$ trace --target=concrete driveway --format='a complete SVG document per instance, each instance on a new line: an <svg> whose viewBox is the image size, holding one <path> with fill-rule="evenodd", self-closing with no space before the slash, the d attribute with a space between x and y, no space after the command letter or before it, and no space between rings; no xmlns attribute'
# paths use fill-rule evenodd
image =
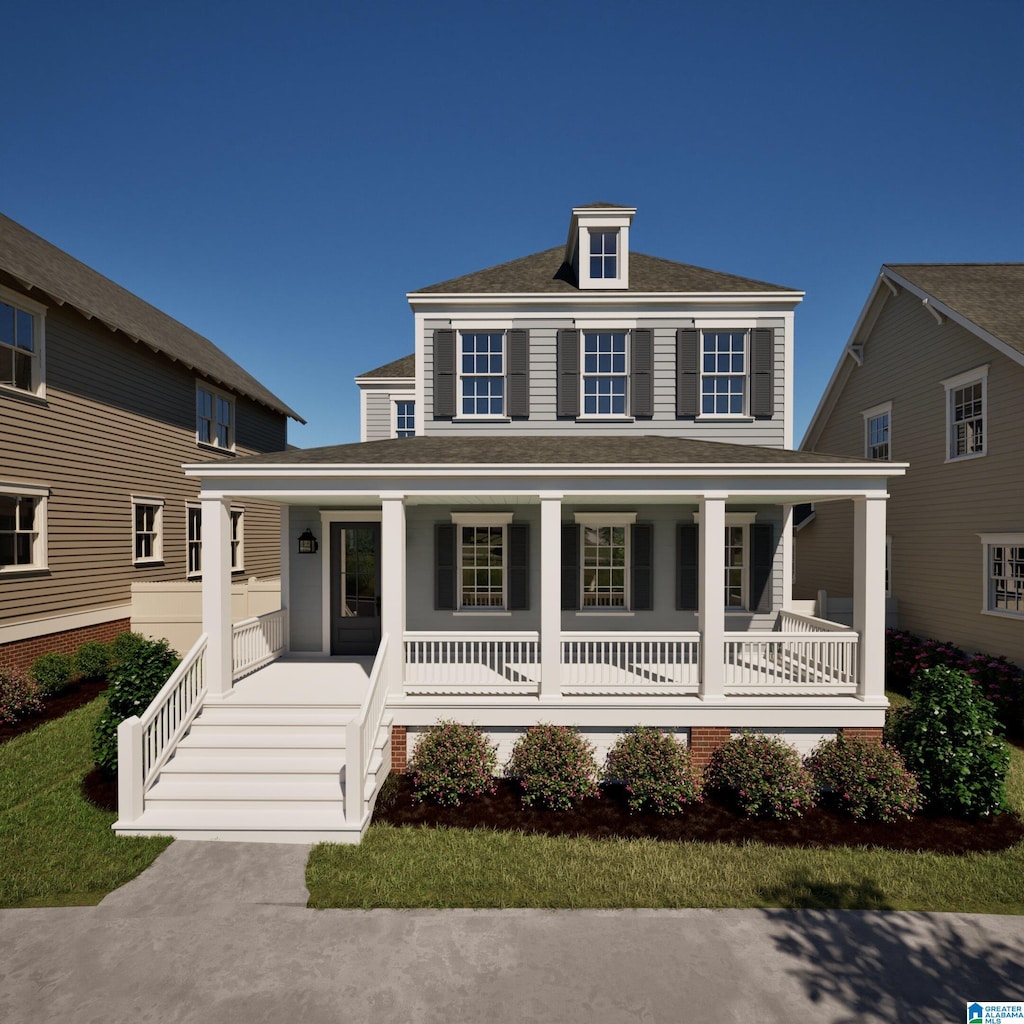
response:
<svg viewBox="0 0 1024 1024"><path fill-rule="evenodd" d="M847 911L718 910L554 911L307 911L303 873L308 847L176 842L142 875L92 908L7 910L0 913L0 1022L83 1024L319 1022L559 1022L771 1022L964 1022L966 1002L1024 999L1024 918Z"/></svg>

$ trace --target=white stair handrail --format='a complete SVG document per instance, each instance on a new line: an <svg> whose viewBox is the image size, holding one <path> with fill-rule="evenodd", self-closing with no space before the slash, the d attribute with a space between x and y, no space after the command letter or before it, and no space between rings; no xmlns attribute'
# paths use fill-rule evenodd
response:
<svg viewBox="0 0 1024 1024"><path fill-rule="evenodd" d="M364 787L372 756L374 739L383 721L388 689L384 684L384 668L389 641L389 634L383 634L370 674L369 684L358 713L346 725L346 741L344 795L345 817L351 823L360 825L364 808Z"/></svg>

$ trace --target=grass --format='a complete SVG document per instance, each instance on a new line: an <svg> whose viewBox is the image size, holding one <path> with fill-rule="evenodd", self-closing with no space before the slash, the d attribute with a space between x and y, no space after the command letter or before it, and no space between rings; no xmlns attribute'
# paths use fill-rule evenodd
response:
<svg viewBox="0 0 1024 1024"><path fill-rule="evenodd" d="M391 908L510 907L563 908L796 907L918 910L1024 914L1024 842L1002 853L958 856L848 848L824 850L718 844L670 844L651 841L600 841L452 829L418 829L373 825L359 847L322 844L314 847L306 870L311 907ZM1024 750L1015 747L1007 789L1012 809L1024 814Z"/></svg>
<svg viewBox="0 0 1024 1024"><path fill-rule="evenodd" d="M145 869L172 840L164 838L118 838L110 828L117 815L94 807L80 795L79 784L92 767L91 746L93 727L106 702L102 697L81 708L0 745L0 907L92 905Z"/></svg>

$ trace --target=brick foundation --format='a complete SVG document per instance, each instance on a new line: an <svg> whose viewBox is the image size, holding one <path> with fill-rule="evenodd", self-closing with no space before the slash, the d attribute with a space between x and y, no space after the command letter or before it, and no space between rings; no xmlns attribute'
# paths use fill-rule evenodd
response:
<svg viewBox="0 0 1024 1024"><path fill-rule="evenodd" d="M404 773L407 765L407 727L394 725L391 728L391 770L397 773Z"/></svg>
<svg viewBox="0 0 1024 1024"><path fill-rule="evenodd" d="M710 760L712 753L726 743L731 737L732 731L730 727L721 727L695 726L690 729L689 747L693 764L700 768L706 767Z"/></svg>
<svg viewBox="0 0 1024 1024"><path fill-rule="evenodd" d="M877 745L882 745L883 729L879 727L847 727L838 730L841 734L854 738L858 738Z"/></svg>
<svg viewBox="0 0 1024 1024"><path fill-rule="evenodd" d="M0 670L20 675L26 674L34 660L45 653L56 652L73 656L81 644L88 641L110 642L119 634L130 629L130 619L124 618L85 627L43 635L0 645Z"/></svg>

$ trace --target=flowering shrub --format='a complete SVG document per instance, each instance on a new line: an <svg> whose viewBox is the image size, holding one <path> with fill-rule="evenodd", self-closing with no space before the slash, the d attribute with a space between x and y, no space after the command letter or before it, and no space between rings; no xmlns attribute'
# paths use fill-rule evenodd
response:
<svg viewBox="0 0 1024 1024"><path fill-rule="evenodd" d="M111 651L109 645L99 641L87 641L79 646L75 655L75 670L80 677L87 679L100 679L107 675L111 662Z"/></svg>
<svg viewBox="0 0 1024 1024"><path fill-rule="evenodd" d="M522 789L522 801L527 806L537 805L554 810L566 810L585 797L599 795L597 783L597 767L593 754L594 748L572 727L542 724L528 729L517 741L506 769L508 775L517 780Z"/></svg>
<svg viewBox="0 0 1024 1024"><path fill-rule="evenodd" d="M443 721L425 732L419 741L407 769L413 783L416 801L429 797L441 805L459 806L463 797L494 793L494 776L497 763L497 749L477 727L450 721Z"/></svg>
<svg viewBox="0 0 1024 1024"><path fill-rule="evenodd" d="M692 766L689 751L670 734L641 726L632 732L624 735L617 741L607 757L604 775L605 782L621 782L625 787L631 812L649 810L657 814L670 815L680 813L687 804L700 801L701 797L699 777Z"/></svg>
<svg viewBox="0 0 1024 1024"><path fill-rule="evenodd" d="M705 774L705 791L719 797L746 816L771 818L783 820L798 816L814 804L814 783L809 773L803 766L796 750L781 739L745 733L730 740L713 752Z"/></svg>
<svg viewBox="0 0 1024 1024"><path fill-rule="evenodd" d="M42 711L42 701L38 685L31 680L0 670L0 725L13 724Z"/></svg>
<svg viewBox="0 0 1024 1024"><path fill-rule="evenodd" d="M938 666L924 671L915 680L912 704L892 712L886 724L886 738L900 751L908 768L917 776L926 808L935 812L969 817L997 812L1005 808L1005 778L1009 763L1009 749L1000 736L994 707L964 671Z"/></svg>
<svg viewBox="0 0 1024 1024"><path fill-rule="evenodd" d="M73 665L72 660L68 655L56 652L51 652L42 655L35 659L30 667L29 674L36 684L40 692L44 697L57 695L68 686L71 680Z"/></svg>
<svg viewBox="0 0 1024 1024"><path fill-rule="evenodd" d="M892 747L872 743L855 735L850 738L840 733L835 739L825 740L816 747L805 763L814 780L819 803L849 815L858 820L874 820L890 822L909 817L921 806L917 779L907 769L898 751Z"/></svg>
<svg viewBox="0 0 1024 1024"><path fill-rule="evenodd" d="M107 692L108 708L97 724L93 742L93 753L96 765L111 776L117 771L117 726L126 718L143 713L171 675L180 660L165 640L151 640L133 635L138 639L126 647L121 659L110 671L108 678L110 686ZM122 634L116 641L130 634Z"/></svg>

